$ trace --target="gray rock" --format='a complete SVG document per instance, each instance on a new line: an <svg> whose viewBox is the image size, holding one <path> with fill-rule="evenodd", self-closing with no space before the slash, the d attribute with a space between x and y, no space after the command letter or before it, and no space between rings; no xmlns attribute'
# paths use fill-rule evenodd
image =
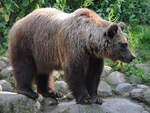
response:
<svg viewBox="0 0 150 113"><path fill-rule="evenodd" d="M133 84L141 84L142 83L142 79L139 77L135 75L131 75L130 77L129 75L129 82Z"/></svg>
<svg viewBox="0 0 150 113"><path fill-rule="evenodd" d="M56 81L55 88L58 92L59 91L64 94L67 94L68 90L67 87L67 83L63 81Z"/></svg>
<svg viewBox="0 0 150 113"><path fill-rule="evenodd" d="M150 88L149 87L145 85L141 84L139 84L138 83L137 88L146 89Z"/></svg>
<svg viewBox="0 0 150 113"><path fill-rule="evenodd" d="M133 89L132 85L128 83L122 83L118 85L117 84L116 90L115 88L116 93L120 94L124 96L129 96L129 92Z"/></svg>
<svg viewBox="0 0 150 113"><path fill-rule="evenodd" d="M10 66L8 67L3 69L0 73L0 79L3 79L8 77L11 76L12 72L12 67Z"/></svg>
<svg viewBox="0 0 150 113"><path fill-rule="evenodd" d="M145 89L135 88L137 89L133 89L131 92L131 96L132 98L140 100L140 101L148 103L150 106L150 89Z"/></svg>
<svg viewBox="0 0 150 113"><path fill-rule="evenodd" d="M9 64L9 59L6 57L0 57L0 61L2 61L8 64Z"/></svg>
<svg viewBox="0 0 150 113"><path fill-rule="evenodd" d="M44 101L44 97L40 94L38 94L39 98L38 96L37 101L42 102Z"/></svg>
<svg viewBox="0 0 150 113"><path fill-rule="evenodd" d="M65 102L60 104L56 106L50 106L46 108L43 112L46 113L139 113L146 112L146 111L142 106L138 105L138 104L126 99L116 98L107 98L109 99L105 99L103 104L101 105L91 104L93 105L85 105L75 104L75 102L74 101L70 102Z"/></svg>
<svg viewBox="0 0 150 113"><path fill-rule="evenodd" d="M131 89L130 96L133 98L139 100L143 100L143 93L145 90L140 88L136 88L132 90Z"/></svg>
<svg viewBox="0 0 150 113"><path fill-rule="evenodd" d="M146 110L143 108L143 107L136 103L126 99L123 99L119 98L121 99L117 98L116 99L114 98L110 99L106 99L105 101L106 101L103 105L102 103L102 108L106 110L104 111L107 111L107 113L141 113Z"/></svg>
<svg viewBox="0 0 150 113"><path fill-rule="evenodd" d="M13 88L10 83L5 80L0 80L0 84L2 87L3 91L11 91L9 92L13 91Z"/></svg>
<svg viewBox="0 0 150 113"><path fill-rule="evenodd" d="M12 86L12 87L16 87L16 82L14 76L10 75L12 76L8 76L5 80L9 82Z"/></svg>
<svg viewBox="0 0 150 113"><path fill-rule="evenodd" d="M41 102L41 105L44 106L57 105L58 103L59 102L52 98L43 98Z"/></svg>
<svg viewBox="0 0 150 113"><path fill-rule="evenodd" d="M5 62L0 60L0 70L6 67L7 65Z"/></svg>
<svg viewBox="0 0 150 113"><path fill-rule="evenodd" d="M107 66L104 66L104 71L103 69L102 77L106 77L113 71L111 67Z"/></svg>
<svg viewBox="0 0 150 113"><path fill-rule="evenodd" d="M98 87L98 95L102 96L103 97L107 97L112 95L112 87L111 89L110 85L108 85L105 81L101 81Z"/></svg>
<svg viewBox="0 0 150 113"><path fill-rule="evenodd" d="M143 92L143 98L145 102L147 102L150 106L150 89L147 89L147 90Z"/></svg>
<svg viewBox="0 0 150 113"><path fill-rule="evenodd" d="M27 97L20 94L13 93L7 92L0 92L0 112L3 113L37 113L38 112L40 108L40 104L37 104L39 103L31 99L27 98Z"/></svg>
<svg viewBox="0 0 150 113"><path fill-rule="evenodd" d="M54 106L50 106L44 109L46 110L42 111L45 113L107 113L105 112L104 112L100 105L83 105L77 104L73 101L69 102L65 102L58 104L60 105Z"/></svg>
<svg viewBox="0 0 150 113"><path fill-rule="evenodd" d="M0 92L2 92L2 86L0 84Z"/></svg>
<svg viewBox="0 0 150 113"><path fill-rule="evenodd" d="M107 81L111 84L114 85L118 85L118 84L126 82L125 75L124 74L117 71L114 72L113 72L107 77Z"/></svg>
<svg viewBox="0 0 150 113"><path fill-rule="evenodd" d="M150 113L148 111L144 111L141 113Z"/></svg>
<svg viewBox="0 0 150 113"><path fill-rule="evenodd" d="M71 92L70 92L66 94L64 98L68 99L69 100L73 100L74 98Z"/></svg>
<svg viewBox="0 0 150 113"><path fill-rule="evenodd" d="M145 72L143 73L150 73L150 64L135 64L135 66L137 69L141 69Z"/></svg>

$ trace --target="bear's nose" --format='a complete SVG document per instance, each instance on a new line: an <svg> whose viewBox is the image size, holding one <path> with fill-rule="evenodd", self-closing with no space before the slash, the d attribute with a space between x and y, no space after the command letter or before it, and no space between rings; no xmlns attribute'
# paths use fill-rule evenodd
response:
<svg viewBox="0 0 150 113"><path fill-rule="evenodd" d="M135 59L137 57L134 55L132 55L132 59Z"/></svg>

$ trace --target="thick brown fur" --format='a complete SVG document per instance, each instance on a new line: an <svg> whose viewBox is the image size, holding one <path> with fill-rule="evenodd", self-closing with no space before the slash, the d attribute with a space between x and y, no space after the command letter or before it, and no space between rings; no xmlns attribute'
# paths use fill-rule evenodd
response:
<svg viewBox="0 0 150 113"><path fill-rule="evenodd" d="M97 96L97 88L100 80L100 76L103 70L104 62L104 58L108 58L114 60L121 60L117 52L121 54L120 49L119 43L128 43L125 37L122 33L121 26L111 22L105 20L101 18L94 12L88 9L81 8L70 14L57 10L53 8L42 8L34 11L22 19L17 22L12 28L9 35L10 37L9 52L11 63L13 67L15 77L17 82L17 86L18 92L26 95L32 98L37 98L38 96L32 89L32 81L35 80L37 85L38 92L45 96L51 96L48 86L48 80L53 70L64 70L65 75L65 79L69 87L72 92L78 103L101 103L101 100Z"/></svg>

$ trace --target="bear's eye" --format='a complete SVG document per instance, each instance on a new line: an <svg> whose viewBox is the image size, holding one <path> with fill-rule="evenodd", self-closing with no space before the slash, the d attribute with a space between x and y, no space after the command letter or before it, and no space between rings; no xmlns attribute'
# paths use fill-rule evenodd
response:
<svg viewBox="0 0 150 113"><path fill-rule="evenodd" d="M121 47L124 48L125 48L129 45L126 43L121 43Z"/></svg>

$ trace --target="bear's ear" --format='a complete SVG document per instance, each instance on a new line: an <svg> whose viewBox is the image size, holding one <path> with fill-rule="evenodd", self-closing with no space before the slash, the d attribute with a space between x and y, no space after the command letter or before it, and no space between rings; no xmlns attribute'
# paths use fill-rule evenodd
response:
<svg viewBox="0 0 150 113"><path fill-rule="evenodd" d="M113 38L115 34L117 34L118 29L118 25L116 24L113 24L109 25L109 26L106 32L107 36L110 36L108 37Z"/></svg>
<svg viewBox="0 0 150 113"><path fill-rule="evenodd" d="M122 32L126 27L126 26L124 22L121 22L117 25L121 28Z"/></svg>

